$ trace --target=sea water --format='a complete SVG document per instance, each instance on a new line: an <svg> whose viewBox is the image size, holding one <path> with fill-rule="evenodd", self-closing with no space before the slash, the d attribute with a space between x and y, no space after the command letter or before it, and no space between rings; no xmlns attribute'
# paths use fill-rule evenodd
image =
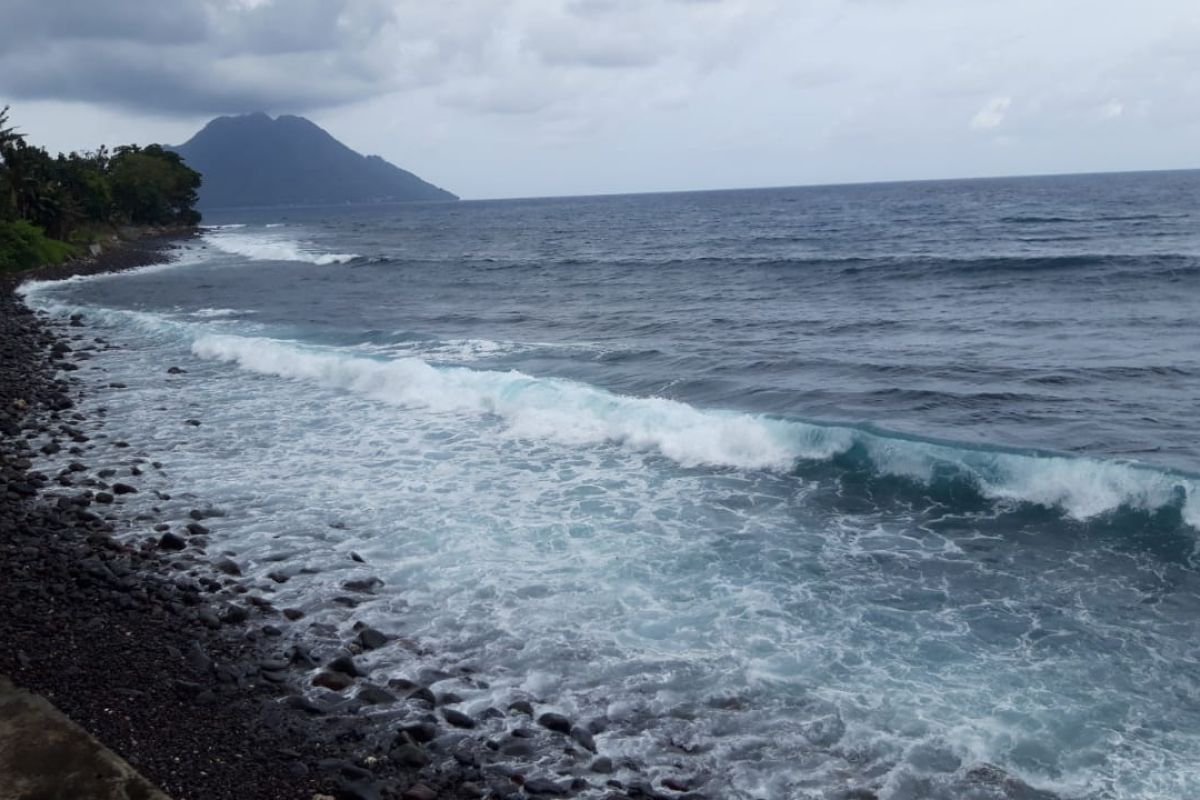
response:
<svg viewBox="0 0 1200 800"><path fill-rule="evenodd" d="M469 713L524 697L582 720L606 719L600 752L637 761L651 777L687 774L719 798L831 798L859 786L886 798L1031 797L1027 785L1065 797L1149 800L1200 796L1200 212L1200 173L1159 173L657 195L218 212L174 266L25 288L28 303L57 316L83 311L93 332L118 346L77 371L108 418L106 433L163 462L168 514L209 502L228 514L211 522L210 553L232 552L252 581L284 569L272 602L307 612L288 636L315 622L348 635L359 620L405 640L363 658L378 683L428 665L477 670L477 685L455 687ZM337 601L344 581L371 577L384 583L354 610ZM985 763L1012 775L1010 782L977 780Z"/></svg>

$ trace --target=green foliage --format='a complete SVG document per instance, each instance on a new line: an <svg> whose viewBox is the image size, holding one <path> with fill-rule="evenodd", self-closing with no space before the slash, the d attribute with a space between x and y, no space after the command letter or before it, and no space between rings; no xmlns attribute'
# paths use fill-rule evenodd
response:
<svg viewBox="0 0 1200 800"><path fill-rule="evenodd" d="M31 226L7 233L12 263L17 263L17 252L24 259L32 246L29 231L40 229L37 236L70 241L80 232L106 225L196 225L201 217L194 208L201 179L199 173L187 167L181 156L158 145L118 147L111 155L105 147L89 153L50 156L45 149L27 144L26 137L9 124L8 106L0 108L0 221L25 221ZM50 261L61 251L49 252L42 248Z"/></svg>
<svg viewBox="0 0 1200 800"><path fill-rule="evenodd" d="M158 145L151 145L145 148L130 146L118 148L111 161L110 179L113 200L117 207L133 224L194 224L199 221L199 214L194 209L200 184L200 175L186 166L181 156Z"/></svg>
<svg viewBox="0 0 1200 800"><path fill-rule="evenodd" d="M40 228L24 220L0 222L0 272L25 269L45 264L56 264L75 254L75 248L65 243L48 238Z"/></svg>

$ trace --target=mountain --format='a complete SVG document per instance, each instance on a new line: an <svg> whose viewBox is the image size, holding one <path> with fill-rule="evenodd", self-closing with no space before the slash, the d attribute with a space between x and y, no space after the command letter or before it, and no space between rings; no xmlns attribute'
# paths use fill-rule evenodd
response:
<svg viewBox="0 0 1200 800"><path fill-rule="evenodd" d="M203 174L203 183L199 191L199 205L204 208L418 201L451 201L459 198L376 156L364 156L347 147L317 125L301 117L283 115L274 119L262 112L239 116L222 116L211 121L183 145L171 149L183 156L189 166Z"/></svg>

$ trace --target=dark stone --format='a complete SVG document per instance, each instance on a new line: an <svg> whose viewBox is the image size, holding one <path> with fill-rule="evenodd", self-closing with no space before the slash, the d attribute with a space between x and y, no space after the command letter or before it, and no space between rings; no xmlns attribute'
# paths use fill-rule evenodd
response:
<svg viewBox="0 0 1200 800"><path fill-rule="evenodd" d="M570 720L564 716L553 712L549 712L543 714L537 718L537 722L544 727L555 732L566 734L570 733L572 726Z"/></svg>
<svg viewBox="0 0 1200 800"><path fill-rule="evenodd" d="M425 721L403 727L399 730L419 743L426 743L432 741L438 735L438 728L434 723Z"/></svg>
<svg viewBox="0 0 1200 800"><path fill-rule="evenodd" d="M343 583L343 588L349 591L364 593L371 593L376 588L383 585L383 581L375 577L347 581Z"/></svg>
<svg viewBox="0 0 1200 800"><path fill-rule="evenodd" d="M114 493L119 495L137 493L138 491L136 488L130 485L122 483L114 483L111 488Z"/></svg>
<svg viewBox="0 0 1200 800"><path fill-rule="evenodd" d="M406 790L401 796L402 800L437 800L438 796L434 790L424 784L418 783Z"/></svg>
<svg viewBox="0 0 1200 800"><path fill-rule="evenodd" d="M201 425L201 421L197 419L188 419L184 421L184 424L195 427L199 427Z"/></svg>
<svg viewBox="0 0 1200 800"><path fill-rule="evenodd" d="M441 712L447 723L455 727L466 729L472 729L476 727L476 721L469 716L457 710L448 708L444 708Z"/></svg>
<svg viewBox="0 0 1200 800"><path fill-rule="evenodd" d="M358 677L362 674L351 657L343 655L335 658L328 663L327 668L333 671L354 677Z"/></svg>
<svg viewBox="0 0 1200 800"><path fill-rule="evenodd" d="M436 699L432 692L427 687L419 687L411 692L407 697L410 700L424 703L431 707L436 706Z"/></svg>
<svg viewBox="0 0 1200 800"><path fill-rule="evenodd" d="M222 573L233 576L241 576L242 572L238 564L229 558L222 558L214 562L214 568Z"/></svg>
<svg viewBox="0 0 1200 800"><path fill-rule="evenodd" d="M186 548L186 543L183 539L172 533L168 532L162 535L158 542L158 546L162 549L178 551Z"/></svg>
<svg viewBox="0 0 1200 800"><path fill-rule="evenodd" d="M570 735L573 740L590 752L595 753L597 749L593 736L588 730L579 726L573 726L570 731Z"/></svg>
<svg viewBox="0 0 1200 800"><path fill-rule="evenodd" d="M211 530L206 527L195 522L186 524L185 528L189 534L196 536L209 534Z"/></svg>
<svg viewBox="0 0 1200 800"><path fill-rule="evenodd" d="M366 650L373 650L378 649L387 644L388 638L386 635L374 628L367 627L359 631L357 638L360 645Z"/></svg>
<svg viewBox="0 0 1200 800"><path fill-rule="evenodd" d="M111 493L105 492L97 492L94 497L94 502L105 504L109 504L113 503L115 498Z"/></svg>
<svg viewBox="0 0 1200 800"><path fill-rule="evenodd" d="M353 684L354 680L351 676L340 672L322 671L312 678L312 685L319 686L335 691L341 691Z"/></svg>
<svg viewBox="0 0 1200 800"><path fill-rule="evenodd" d="M533 778L524 783L524 791L529 795L564 796L570 792L565 786L551 780L544 778Z"/></svg>
<svg viewBox="0 0 1200 800"><path fill-rule="evenodd" d="M380 687L368 685L363 687L356 695L357 699L367 704L374 705L394 703L397 699L395 695Z"/></svg>
<svg viewBox="0 0 1200 800"><path fill-rule="evenodd" d="M595 759L591 764L589 768L591 771L600 774L611 774L614 770L614 766L610 757L603 756Z"/></svg>
<svg viewBox="0 0 1200 800"><path fill-rule="evenodd" d="M406 743L401 745L393 750L391 755L393 760L405 767L415 769L423 768L428 765L431 761L430 757L419 747L415 745Z"/></svg>
<svg viewBox="0 0 1200 800"><path fill-rule="evenodd" d="M281 610L284 617L291 621L295 621L305 617L304 612L299 609L293 608L285 608Z"/></svg>
<svg viewBox="0 0 1200 800"><path fill-rule="evenodd" d="M245 608L235 605L230 605L220 616L220 620L227 624L239 624L246 621L249 616L248 612Z"/></svg>
<svg viewBox="0 0 1200 800"><path fill-rule="evenodd" d="M167 369L167 373L174 375L181 374L185 374L187 371L182 369L177 366L172 366Z"/></svg>

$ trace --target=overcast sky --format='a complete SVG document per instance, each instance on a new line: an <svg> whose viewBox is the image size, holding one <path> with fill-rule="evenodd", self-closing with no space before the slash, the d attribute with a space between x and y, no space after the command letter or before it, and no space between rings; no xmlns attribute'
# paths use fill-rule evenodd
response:
<svg viewBox="0 0 1200 800"><path fill-rule="evenodd" d="M0 97L23 130L54 151L133 141L181 143L213 115L261 110L306 115L356 150L375 153L468 198L696 189L1008 174L1200 167L1200 3L1195 0L5 0L0 36Z"/></svg>

